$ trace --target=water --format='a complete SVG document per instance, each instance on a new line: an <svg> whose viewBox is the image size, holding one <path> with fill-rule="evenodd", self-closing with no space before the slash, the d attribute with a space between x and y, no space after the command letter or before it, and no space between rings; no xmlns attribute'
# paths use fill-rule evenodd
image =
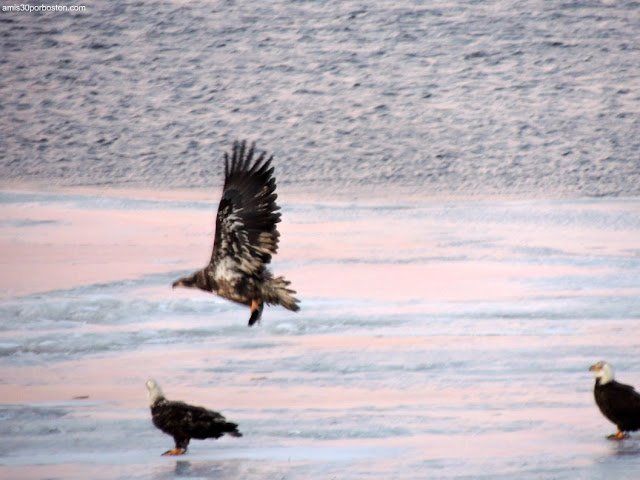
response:
<svg viewBox="0 0 640 480"><path fill-rule="evenodd" d="M484 2L289 2L103 2L88 4L86 13L3 13L2 18L0 73L1 112L0 182L5 186L26 185L158 188L209 188L220 183L221 153L235 138L249 138L276 155L281 192L347 199L376 197L391 190L398 196L518 196L553 198L571 196L638 196L640 186L640 48L638 4L632 1L514 2Z"/></svg>
<svg viewBox="0 0 640 480"><path fill-rule="evenodd" d="M0 17L0 252L0 435L6 447L0 454L1 479L262 479L266 478L451 479L636 479L640 470L639 434L618 445L604 440L615 429L596 411L588 366L603 358L614 364L619 381L640 386L637 334L640 305L640 121L640 16L637 2L313 2L115 2L88 3L86 13L3 13ZM249 138L273 154L283 218L281 243L272 270L290 279L302 302L299 314L268 307L258 327L247 329L248 311L208 294L169 288L173 280L204 265L209 256L222 171L221 156L235 138ZM239 425L244 437L194 442L181 460L159 457L173 442L151 425L144 381L155 376L169 397L217 409Z"/></svg>

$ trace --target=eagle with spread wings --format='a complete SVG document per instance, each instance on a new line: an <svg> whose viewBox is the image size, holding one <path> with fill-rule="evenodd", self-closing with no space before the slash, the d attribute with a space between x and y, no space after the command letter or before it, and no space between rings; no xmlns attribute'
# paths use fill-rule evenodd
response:
<svg viewBox="0 0 640 480"><path fill-rule="evenodd" d="M277 251L279 235L276 224L281 221L280 207L276 203L276 183L271 165L273 156L267 157L266 152L256 153L254 143L248 149L245 141L233 143L232 155L224 153L225 167L225 182L217 213L213 250L209 264L192 275L178 279L172 287L191 287L214 293L221 297L251 307L249 326L259 321L265 304L280 305L291 311L299 311L299 300L291 295L297 293L287 287L291 284L281 276L275 278L266 266Z"/></svg>

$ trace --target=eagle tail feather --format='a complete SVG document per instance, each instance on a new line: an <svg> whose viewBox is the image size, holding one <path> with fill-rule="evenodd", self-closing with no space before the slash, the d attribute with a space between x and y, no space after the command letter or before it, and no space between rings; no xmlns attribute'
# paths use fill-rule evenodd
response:
<svg viewBox="0 0 640 480"><path fill-rule="evenodd" d="M292 296L297 292L287 287L292 283L281 276L271 280L268 284L269 294L265 300L268 304L273 304L280 305L289 310L295 312L299 311L299 299Z"/></svg>
<svg viewBox="0 0 640 480"><path fill-rule="evenodd" d="M224 426L225 428L224 433L234 437L242 437L242 433L237 429L238 425L232 422L225 422Z"/></svg>

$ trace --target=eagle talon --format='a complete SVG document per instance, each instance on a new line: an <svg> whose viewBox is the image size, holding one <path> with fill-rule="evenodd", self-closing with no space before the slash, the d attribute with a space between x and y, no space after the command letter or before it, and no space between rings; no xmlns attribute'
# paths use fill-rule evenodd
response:
<svg viewBox="0 0 640 480"><path fill-rule="evenodd" d="M614 441L618 441L629 438L629 435L621 431L619 431L615 434L614 434L607 436L607 439L610 440Z"/></svg>
<svg viewBox="0 0 640 480"><path fill-rule="evenodd" d="M247 326L253 326L256 322L260 323L262 312L264 307L264 303L257 301L254 299L251 303L251 315Z"/></svg>
<svg viewBox="0 0 640 480"><path fill-rule="evenodd" d="M174 448L173 450L169 450L163 453L162 456L173 456L184 455L186 452L187 451L180 448Z"/></svg>

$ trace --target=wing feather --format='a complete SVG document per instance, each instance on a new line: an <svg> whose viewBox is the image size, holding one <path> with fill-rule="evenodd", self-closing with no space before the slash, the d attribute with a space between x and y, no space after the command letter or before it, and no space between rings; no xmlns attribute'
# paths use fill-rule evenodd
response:
<svg viewBox="0 0 640 480"><path fill-rule="evenodd" d="M234 142L231 157L225 152L225 180L222 197L218 209L216 220L216 229L211 260L211 264L216 265L225 264L225 268L251 275L257 275L277 251L279 236L276 225L281 219L275 191L276 184L271 165L272 156L267 158L265 151L256 156L254 143L247 150L246 141Z"/></svg>
<svg viewBox="0 0 640 480"><path fill-rule="evenodd" d="M170 401L166 400L156 408L157 414L153 416L154 424L163 431L173 436L204 439L205 438L219 437L226 433L232 433L234 429L237 425L227 421L225 417L219 413L200 406L191 405L181 401Z"/></svg>
<svg viewBox="0 0 640 480"><path fill-rule="evenodd" d="M610 390L614 392L610 397L611 407L616 417L624 420L624 423L628 424L636 429L640 427L640 395L632 386L620 383L614 380L610 385Z"/></svg>

